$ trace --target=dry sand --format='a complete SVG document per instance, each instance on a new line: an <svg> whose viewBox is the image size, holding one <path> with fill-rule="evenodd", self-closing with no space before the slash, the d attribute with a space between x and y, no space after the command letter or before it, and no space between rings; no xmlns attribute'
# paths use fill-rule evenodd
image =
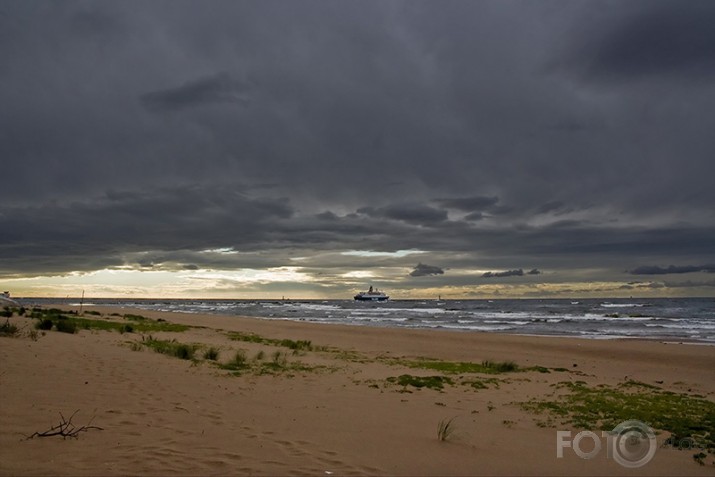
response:
<svg viewBox="0 0 715 477"><path fill-rule="evenodd" d="M219 361L227 361L240 347L250 358L263 349L269 362L272 352L287 348L227 339L226 331L252 332L267 338L305 340L331 349L287 356L289 361L317 368L264 375L248 372L236 376L205 361L194 363L145 350L133 351L129 343L142 340L141 334L93 331L68 334L50 331L36 341L26 338L0 338L0 471L2 475L604 475L713 475L713 465L699 466L692 458L693 452L659 448L651 462L638 469L626 469L602 453L585 461L566 448L563 459L556 459L556 430L579 430L557 424L539 428L533 415L514 403L537 397L546 398L555 382L574 380L613 385L632 379L674 391L698 393L715 400L715 346L625 340L601 341L475 333L382 329L217 316L101 309L102 313L133 313L201 327L178 333L155 333L155 337L216 346L221 350ZM462 385L446 386L443 391L409 388L387 383L386 378L406 374L431 376L438 372L408 368L389 359L426 357L455 361L512 360L522 366L567 367L568 371L543 373L535 371L496 375L500 385L478 390ZM77 439L56 437L25 439L28 435L46 430L77 410L72 423L102 427L81 433ZM456 432L446 443L437 439L438 422L455 416ZM32 328L30 319L13 317L25 335Z"/></svg>

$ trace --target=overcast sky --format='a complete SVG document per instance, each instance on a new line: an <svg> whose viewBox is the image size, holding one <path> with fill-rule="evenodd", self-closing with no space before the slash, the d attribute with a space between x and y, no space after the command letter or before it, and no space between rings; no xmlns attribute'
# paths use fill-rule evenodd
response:
<svg viewBox="0 0 715 477"><path fill-rule="evenodd" d="M396 297L600 296L715 295L715 1L209 1L0 1L0 11L0 286L18 296L117 296L346 298L372 284Z"/></svg>

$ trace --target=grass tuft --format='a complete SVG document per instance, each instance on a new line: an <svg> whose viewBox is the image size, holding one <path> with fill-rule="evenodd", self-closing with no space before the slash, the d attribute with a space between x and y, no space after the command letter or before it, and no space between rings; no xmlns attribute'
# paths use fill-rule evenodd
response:
<svg viewBox="0 0 715 477"><path fill-rule="evenodd" d="M148 347L159 353L164 354L182 359L189 360L193 359L197 346L188 344L180 343L175 340L167 341L169 340L162 340L154 339L151 335L149 338L142 341L143 344Z"/></svg>
<svg viewBox="0 0 715 477"><path fill-rule="evenodd" d="M233 371L240 371L249 368L250 366L246 357L246 352L240 349L236 351L236 352L233 358L229 362L219 365L220 368Z"/></svg>
<svg viewBox="0 0 715 477"><path fill-rule="evenodd" d="M205 350L203 355L204 359L208 360L215 361L218 359L219 354L219 350L213 346Z"/></svg>
<svg viewBox="0 0 715 477"><path fill-rule="evenodd" d="M448 440L453 434L455 429L454 421L456 418L456 416L449 419L443 419L439 421L438 428L438 439L440 442L444 442Z"/></svg>
<svg viewBox="0 0 715 477"><path fill-rule="evenodd" d="M6 322L2 325L0 327L0 336L9 336L11 337L16 335L18 331L18 329L16 325L10 324L9 319L6 319Z"/></svg>
<svg viewBox="0 0 715 477"><path fill-rule="evenodd" d="M454 383L450 378L442 376L416 376L406 374L396 377L391 377L387 378L388 382L405 387L410 386L420 389L425 387L434 390L441 391L445 384L451 385Z"/></svg>
<svg viewBox="0 0 715 477"><path fill-rule="evenodd" d="M61 317L55 323L55 327L58 332L61 332L73 334L77 332L77 326L73 320L67 319L62 319L66 317Z"/></svg>
<svg viewBox="0 0 715 477"><path fill-rule="evenodd" d="M511 361L499 362L495 362L488 360L484 360L486 361L482 361L481 366L488 370L487 372L498 373L513 372L519 370L518 366L515 362Z"/></svg>

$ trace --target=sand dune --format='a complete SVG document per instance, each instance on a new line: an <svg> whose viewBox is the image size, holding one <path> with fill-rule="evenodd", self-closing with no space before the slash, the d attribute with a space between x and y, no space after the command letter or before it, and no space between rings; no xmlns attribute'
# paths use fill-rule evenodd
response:
<svg viewBox="0 0 715 477"><path fill-rule="evenodd" d="M691 452L660 448L651 462L639 469L626 469L604 455L586 461L568 451L562 460L556 458L556 429L577 430L557 423L540 428L535 415L515 403L548 396L557 382L581 380L591 385L615 385L631 379L680 393L699 393L711 401L715 395L715 347L641 341L595 341L451 332L394 330L260 320L247 318L142 312L146 317L194 326L185 332L153 332L154 337L218 347L219 361L226 362L241 348L250 359L263 350L266 363L277 350L290 364L272 374L247 370L236 376L206 360L188 361L156 353L141 344L142 334L84 330L74 335L50 331L36 341L26 338L0 338L0 475L517 475L712 475L712 465L701 466L694 462ZM421 357L455 361L512 360L523 367L536 366L567 369L545 373L534 371L479 376L494 381L483 390L464 385L445 386L442 391L391 384L387 379L404 374L428 376L438 372L407 367L403 361ZM30 434L43 431L75 412L73 423L102 427L82 432L77 439L56 437L25 439ZM310 340L314 350L294 354L270 339ZM436 437L439 421L454 417L455 434L444 443ZM266 339L262 343L229 340L227 332L254 333ZM25 335L32 327L29 318L12 318ZM126 310L101 309L105 315Z"/></svg>

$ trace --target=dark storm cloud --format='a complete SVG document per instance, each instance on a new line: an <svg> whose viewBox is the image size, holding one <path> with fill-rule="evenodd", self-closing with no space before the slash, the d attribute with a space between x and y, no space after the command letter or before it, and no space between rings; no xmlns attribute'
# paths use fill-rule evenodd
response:
<svg viewBox="0 0 715 477"><path fill-rule="evenodd" d="M436 275L440 275L444 274L444 270L440 267L428 265L426 264L418 263L418 265L414 267L413 271L409 275L413 277L420 277Z"/></svg>
<svg viewBox="0 0 715 477"><path fill-rule="evenodd" d="M715 280L705 281L694 281L689 280L682 282L664 282L664 286L671 288L715 288Z"/></svg>
<svg viewBox="0 0 715 477"><path fill-rule="evenodd" d="M689 265L683 266L677 266L671 265L667 267L653 266L641 266L629 271L630 274L637 275L652 275L675 274L679 274L699 272L715 273L715 265L711 264L709 265L705 265L693 266Z"/></svg>
<svg viewBox="0 0 715 477"><path fill-rule="evenodd" d="M51 203L21 209L0 207L0 259L4 265L0 272L21 272L24 257L35 257L41 266L54 273L62 271L63 260L72 260L71 269L86 271L91 270L99 263L109 266L126 264L125 255L150 250L165 250L165 252L140 257L135 263L147 267L169 260L166 256L181 250L200 250L240 244L243 249L253 249L279 239L274 237L275 223L292 217L294 211L285 199L250 198L230 189L215 187L211 188L183 187L131 193L110 192L100 199L63 205ZM82 254L86 257L77 261L77 256ZM25 270L35 269L25 264Z"/></svg>
<svg viewBox="0 0 715 477"><path fill-rule="evenodd" d="M510 270L499 272L486 272L481 276L484 278L497 278L502 277L521 276L525 275L523 269L513 269L515 270Z"/></svg>
<svg viewBox="0 0 715 477"><path fill-rule="evenodd" d="M145 107L152 111L172 111L203 104L220 103L232 103L245 104L249 101L246 94L247 86L231 78L228 73L223 72L216 75L192 81L175 88L147 93L141 96L141 100Z"/></svg>
<svg viewBox="0 0 715 477"><path fill-rule="evenodd" d="M641 79L654 76L677 77L689 82L715 78L715 5L710 1L670 2L655 1L651 3L645 11L641 8L643 4L637 3L635 8L626 8L626 14L621 18L616 18L613 25L600 35L596 34L585 40L582 49L576 51L574 61L587 77L606 80Z"/></svg>
<svg viewBox="0 0 715 477"><path fill-rule="evenodd" d="M518 270L525 263L549 270L539 281L574 270L599 269L599 279L622 279L624 269L637 270L642 263L708 263L715 254L712 179L715 174L715 96L713 59L713 2L422 2L278 2L266 1L202 3L189 1L121 2L3 2L0 23L0 154L3 184L0 190L0 276L54 274L122 267L177 270L284 267L298 256L311 272L329 271L335 278L348 271L395 265L413 268L414 257L340 257L342 250L421 250L420 260L454 270ZM420 279L462 284L459 273Z"/></svg>
<svg viewBox="0 0 715 477"><path fill-rule="evenodd" d="M524 276L525 274L523 269L515 269L498 272L493 272L489 271L482 274L482 278L496 278L518 276ZM541 273L539 270L534 268L527 272L526 271L526 275L540 275Z"/></svg>

